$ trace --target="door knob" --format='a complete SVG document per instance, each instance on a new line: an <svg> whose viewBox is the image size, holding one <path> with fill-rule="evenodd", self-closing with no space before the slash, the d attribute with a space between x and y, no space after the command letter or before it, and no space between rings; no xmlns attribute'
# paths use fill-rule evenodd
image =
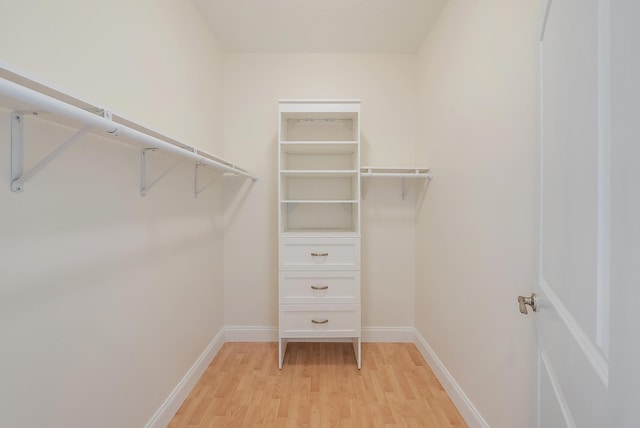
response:
<svg viewBox="0 0 640 428"><path fill-rule="evenodd" d="M530 297L520 296L518 297L519 309L522 314L526 314L528 313L527 309L527 305L531 307L531 308L535 313L537 310L537 297L535 293L532 293Z"/></svg>

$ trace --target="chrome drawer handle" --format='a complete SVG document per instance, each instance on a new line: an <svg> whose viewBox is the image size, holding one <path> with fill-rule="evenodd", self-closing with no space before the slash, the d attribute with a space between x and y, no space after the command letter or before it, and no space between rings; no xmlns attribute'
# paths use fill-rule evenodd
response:
<svg viewBox="0 0 640 428"><path fill-rule="evenodd" d="M310 253L312 257L324 257L328 256L329 253L328 252L322 253L317 253L311 252L313 253Z"/></svg>
<svg viewBox="0 0 640 428"><path fill-rule="evenodd" d="M328 323L328 319L319 320L313 319L310 321L315 324L324 324Z"/></svg>
<svg viewBox="0 0 640 428"><path fill-rule="evenodd" d="M328 289L328 285L320 286L313 285L312 284L311 289L316 290L326 290Z"/></svg>

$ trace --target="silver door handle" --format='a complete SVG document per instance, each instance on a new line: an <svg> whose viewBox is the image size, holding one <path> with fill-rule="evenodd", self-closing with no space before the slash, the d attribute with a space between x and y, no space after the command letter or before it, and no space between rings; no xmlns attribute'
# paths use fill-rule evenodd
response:
<svg viewBox="0 0 640 428"><path fill-rule="evenodd" d="M531 308L535 313L537 310L537 297L535 293L532 293L530 297L520 296L518 296L519 309L522 314L526 314L528 313L527 309L527 305L531 307Z"/></svg>

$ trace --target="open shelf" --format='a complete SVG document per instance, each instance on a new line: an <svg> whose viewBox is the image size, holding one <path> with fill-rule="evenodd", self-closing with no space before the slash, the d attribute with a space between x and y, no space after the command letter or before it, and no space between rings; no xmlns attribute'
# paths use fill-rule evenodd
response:
<svg viewBox="0 0 640 428"><path fill-rule="evenodd" d="M281 152L280 167L280 171L324 171L322 170L333 171L338 170L359 172L357 162L357 151L349 152L337 151L339 152L333 152L326 149L324 151L304 152Z"/></svg>
<svg viewBox="0 0 640 428"><path fill-rule="evenodd" d="M358 200L358 173L297 173L290 176L284 175L280 178L281 183L280 188L280 200L319 200L323 201L332 200Z"/></svg>
<svg viewBox="0 0 640 428"><path fill-rule="evenodd" d="M281 217L283 228L281 232L299 232L312 231L317 232L330 230L334 232L338 231L356 233L356 229L358 224L358 200L287 200L281 202Z"/></svg>
<svg viewBox="0 0 640 428"><path fill-rule="evenodd" d="M361 177L389 177L412 178L431 178L430 169L428 168L400 168L378 167L361 167L360 169Z"/></svg>
<svg viewBox="0 0 640 428"><path fill-rule="evenodd" d="M281 141L281 148L284 153L291 154L352 154L357 152L358 145L357 141Z"/></svg>
<svg viewBox="0 0 640 428"><path fill-rule="evenodd" d="M317 199L315 200L289 199L287 200L281 200L280 203L293 204L298 204L302 203L307 204L333 204L358 203L358 200L337 199L331 200L321 200Z"/></svg>
<svg viewBox="0 0 640 428"><path fill-rule="evenodd" d="M339 103L323 102L304 104L290 103L280 101L280 141L284 143L289 142L359 142L359 104L352 102ZM309 107L309 111L303 110Z"/></svg>
<svg viewBox="0 0 640 428"><path fill-rule="evenodd" d="M415 167L411 168L379 167L362 167L360 170L360 176L362 181L361 188L361 196L363 200L366 198L368 187L368 180L373 177L400 178L402 179L402 198L404 201L406 194L406 179L425 179L430 180L433 178L429 168L419 168Z"/></svg>
<svg viewBox="0 0 640 428"><path fill-rule="evenodd" d="M286 238L297 238L301 237L318 238L328 237L351 238L355 238L359 236L359 234L350 229L335 229L328 228L324 229L293 229L287 230L281 233L279 237Z"/></svg>
<svg viewBox="0 0 640 428"><path fill-rule="evenodd" d="M356 176L359 172L356 170L284 170L280 172L284 177L301 178L350 178Z"/></svg>

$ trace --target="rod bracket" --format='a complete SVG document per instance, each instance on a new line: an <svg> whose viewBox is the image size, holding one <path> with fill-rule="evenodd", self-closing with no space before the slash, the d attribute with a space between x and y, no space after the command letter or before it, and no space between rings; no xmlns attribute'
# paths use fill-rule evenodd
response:
<svg viewBox="0 0 640 428"><path fill-rule="evenodd" d="M361 176L361 199L364 200L366 199L367 191L368 191L369 177L367 176ZM369 174L372 172L370 167L364 170L365 171L369 173Z"/></svg>
<svg viewBox="0 0 640 428"><path fill-rule="evenodd" d="M406 181L406 177L402 177L402 187L401 194L402 200L405 200L406 198L407 190Z"/></svg>
<svg viewBox="0 0 640 428"><path fill-rule="evenodd" d="M199 176L200 167L204 167L205 165L201 163L196 163L194 169L194 197L198 199L198 195L203 192L203 191L214 183L221 177L225 174L221 171L214 179L207 184L200 188L199 180L200 182L200 174Z"/></svg>
<svg viewBox="0 0 640 428"><path fill-rule="evenodd" d="M111 121L113 120L112 112L108 110L102 108L96 107L87 107L89 108L84 108L84 110L97 115Z"/></svg>
<svg viewBox="0 0 640 428"><path fill-rule="evenodd" d="M159 149L153 148L146 148L141 150L141 162L140 185L140 196L145 197L148 191L158 182L167 175L178 166L182 162L179 160L174 163L157 177L152 181L148 183L147 176L147 152L154 152Z"/></svg>
<svg viewBox="0 0 640 428"><path fill-rule="evenodd" d="M62 153L90 131L91 127L87 126L81 128L65 141L36 164L28 171L24 173L24 114L27 113L38 116L39 111L13 111L11 117L11 190L18 193L24 191L24 184L36 175L49 164L59 157Z"/></svg>

